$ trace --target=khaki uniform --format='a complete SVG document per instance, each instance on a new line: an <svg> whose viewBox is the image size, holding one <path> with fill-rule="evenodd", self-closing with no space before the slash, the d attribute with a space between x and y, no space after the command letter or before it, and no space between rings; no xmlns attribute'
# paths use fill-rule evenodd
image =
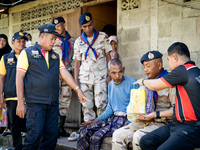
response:
<svg viewBox="0 0 200 150"><path fill-rule="evenodd" d="M68 116L69 114L68 110L69 108L70 103L72 98L72 89L64 80L60 80L59 82L60 86L59 95L59 111L61 116ZM65 61L66 65L66 68L67 70L72 72L73 70L73 59L72 59L74 52L74 42L75 40L72 36L69 40L71 43L71 50L68 56L69 56L69 59L70 63L69 63ZM59 54L60 58L62 58L62 50L60 46L62 43L62 41L58 38L57 38L53 48L54 51Z"/></svg>
<svg viewBox="0 0 200 150"><path fill-rule="evenodd" d="M154 122L145 123L141 122L133 122L128 125L121 128L115 131L113 135L112 142L112 149L115 150L127 150L127 147L128 143L132 141L133 146L132 144L134 150L140 150L139 142L141 138L141 137L154 130L162 126L163 126L169 122L173 121L172 120L171 118L167 118L163 117L160 119L154 119ZM157 91L158 95L158 99L156 103L156 111L160 111L170 109L175 102L175 88L169 89L171 88L167 88L162 90Z"/></svg>
<svg viewBox="0 0 200 150"><path fill-rule="evenodd" d="M97 115L99 116L105 110L107 103L107 97L106 80L107 74L106 57L106 53L112 50L112 49L108 41L107 36L104 32L99 32L99 35L92 47L94 48L97 54L97 60L95 57L93 52L90 48L87 54L87 57L85 61L85 53L88 47L88 45L83 42L80 37L76 39L74 46L74 55L73 59L75 59L81 61L81 65L79 69L79 77L80 87L86 96L86 97L92 101L95 100L95 104L97 108ZM96 118L95 112L93 110L94 103L93 102L89 102L85 101L87 102L82 103L83 107L84 121L88 121ZM93 38L92 36L91 38L87 38L88 42L91 43Z"/></svg>

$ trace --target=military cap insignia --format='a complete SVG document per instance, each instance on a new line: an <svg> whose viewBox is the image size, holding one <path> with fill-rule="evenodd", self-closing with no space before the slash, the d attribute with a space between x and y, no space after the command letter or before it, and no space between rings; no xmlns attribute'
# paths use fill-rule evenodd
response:
<svg viewBox="0 0 200 150"><path fill-rule="evenodd" d="M149 59L153 59L154 58L154 54L150 53L149 52L148 57Z"/></svg>
<svg viewBox="0 0 200 150"><path fill-rule="evenodd" d="M21 32L19 32L19 35L23 36L25 35Z"/></svg>
<svg viewBox="0 0 200 150"><path fill-rule="evenodd" d="M57 24L58 22L57 18L56 20L55 18L54 23Z"/></svg>
<svg viewBox="0 0 200 150"><path fill-rule="evenodd" d="M90 19L90 17L89 16L85 16L86 21L89 21Z"/></svg>
<svg viewBox="0 0 200 150"><path fill-rule="evenodd" d="M57 56L54 54L52 54L52 59L57 59Z"/></svg>
<svg viewBox="0 0 200 150"><path fill-rule="evenodd" d="M48 29L44 29L44 32L48 32Z"/></svg>

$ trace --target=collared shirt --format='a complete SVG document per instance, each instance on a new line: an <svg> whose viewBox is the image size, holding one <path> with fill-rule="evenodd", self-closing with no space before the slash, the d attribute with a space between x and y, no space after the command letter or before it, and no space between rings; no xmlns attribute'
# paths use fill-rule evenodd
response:
<svg viewBox="0 0 200 150"><path fill-rule="evenodd" d="M74 49L74 44L75 40L72 36L69 40L69 41L71 44L71 50L69 54L68 53L70 64L66 61L64 60L61 61L65 61L66 65L66 68L72 70L73 68L71 62L72 64L73 59ZM53 48L54 52L58 53L61 59L62 59L63 51L62 53L61 43L62 45L62 40L58 38L57 38Z"/></svg>
<svg viewBox="0 0 200 150"><path fill-rule="evenodd" d="M97 54L97 59L96 59L94 54L90 47L87 56L86 60L85 57L85 53L88 47L88 45L83 42L80 37L76 39L74 46L74 54L73 59L81 61L81 65L79 69L80 69L79 74L79 79L81 83L92 84L93 84L96 82L105 82L106 80L107 71L106 60L106 53L111 51L112 49L111 44L110 46L109 41L106 34L103 32L99 32L99 35L92 47L94 48ZM94 37L91 37L87 38L88 42L91 43L93 38Z"/></svg>
<svg viewBox="0 0 200 150"><path fill-rule="evenodd" d="M4 60L4 56L2 56L0 63L0 74L4 75L5 77L6 73L6 70ZM12 97L10 98L5 98L5 100L17 100L17 97ZM19 55L15 54L15 56L18 60Z"/></svg>
<svg viewBox="0 0 200 150"><path fill-rule="evenodd" d="M200 99L199 101L200 95L200 69L196 66L194 62L190 61L189 61L182 65L179 66L173 70L167 75L161 78L161 79L167 86L171 88L171 87L176 86L176 91L175 104L173 116L173 119L179 121L179 122L190 121L199 121L200 119Z"/></svg>
<svg viewBox="0 0 200 150"><path fill-rule="evenodd" d="M26 72L28 69L29 65L27 55L25 51L26 50L22 50L22 52L20 53L17 65L17 70L20 70ZM48 69L49 67L49 58L48 60L49 53L48 51L44 52L42 49L41 51L46 61ZM60 58L60 67L59 67L60 69L65 68L64 64L62 62Z"/></svg>

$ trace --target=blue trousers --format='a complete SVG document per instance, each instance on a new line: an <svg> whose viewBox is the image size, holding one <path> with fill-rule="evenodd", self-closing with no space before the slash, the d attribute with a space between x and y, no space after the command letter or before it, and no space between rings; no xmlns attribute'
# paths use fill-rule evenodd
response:
<svg viewBox="0 0 200 150"><path fill-rule="evenodd" d="M199 121L197 124L183 124L176 122L171 122L169 124L159 128L147 134L141 138L140 142L140 146L142 150L188 150L192 150L195 148L200 147L200 125Z"/></svg>
<svg viewBox="0 0 200 150"><path fill-rule="evenodd" d="M55 150L56 145L57 141L58 131L58 122L59 110L59 106L57 105L34 104L26 104L26 118L27 134L25 138L23 150L36 150L39 146L40 143L40 150Z"/></svg>

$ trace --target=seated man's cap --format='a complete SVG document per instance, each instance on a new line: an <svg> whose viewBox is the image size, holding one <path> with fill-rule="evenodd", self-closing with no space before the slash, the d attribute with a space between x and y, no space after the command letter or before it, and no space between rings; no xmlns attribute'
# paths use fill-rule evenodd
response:
<svg viewBox="0 0 200 150"><path fill-rule="evenodd" d="M25 40L29 40L28 39L23 32L19 31L20 32L17 32L13 35L12 40L13 41L16 39L24 38Z"/></svg>
<svg viewBox="0 0 200 150"><path fill-rule="evenodd" d="M56 24L43 24L45 25L40 25L42 26L38 27L38 31L39 29L40 33L49 33L54 34L60 37L64 37L58 33L56 28L55 25Z"/></svg>
<svg viewBox="0 0 200 150"><path fill-rule="evenodd" d="M91 19L92 21L92 17L91 13L87 12L83 14L82 14L79 19L79 24L82 25L88 23Z"/></svg>
<svg viewBox="0 0 200 150"><path fill-rule="evenodd" d="M152 51L149 51L145 54L144 54L140 60L141 63L143 64L144 61L148 61L153 60L159 58L161 58L163 55L158 51L154 51L156 50Z"/></svg>
<svg viewBox="0 0 200 150"><path fill-rule="evenodd" d="M54 18L52 21L52 24L58 25L57 24L62 22L65 23L65 21L63 17L56 17L58 18Z"/></svg>

